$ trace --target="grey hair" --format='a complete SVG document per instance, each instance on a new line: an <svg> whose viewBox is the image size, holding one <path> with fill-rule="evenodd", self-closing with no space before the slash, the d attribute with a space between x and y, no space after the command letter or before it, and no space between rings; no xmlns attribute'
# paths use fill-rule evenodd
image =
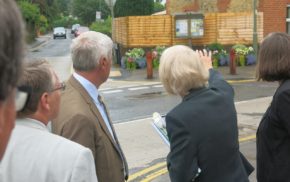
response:
<svg viewBox="0 0 290 182"><path fill-rule="evenodd" d="M30 96L26 106L24 110L18 113L18 115L25 116L32 114L36 112L38 104L42 95L46 92L50 92L53 88L56 80L54 79L53 75L53 71L51 66L46 60L42 60L38 59L40 60L31 60L24 65L24 68L23 75L20 80L18 85L21 86L27 86L31 88L32 90L30 94Z"/></svg>
<svg viewBox="0 0 290 182"><path fill-rule="evenodd" d="M20 12L14 0L0 0L0 60L0 102L6 99L12 89L16 87L17 83L22 72L22 60L24 56L24 26Z"/></svg>
<svg viewBox="0 0 290 182"><path fill-rule="evenodd" d="M160 60L159 73L160 79L166 91L171 94L178 95L182 97L188 94L190 90L198 88L205 87L208 81L209 76L209 72L205 67L203 62L200 58L198 54L190 48L186 46L180 45L176 45L166 49L162 54Z"/></svg>
<svg viewBox="0 0 290 182"><path fill-rule="evenodd" d="M73 40L71 47L71 55L73 63L73 68L78 71L88 71L92 70L98 66L100 61L102 58L106 58L106 60L111 60L112 58L112 54L113 42L110 37L104 34L97 32L91 31L87 31L89 32L82 33L80 36Z"/></svg>

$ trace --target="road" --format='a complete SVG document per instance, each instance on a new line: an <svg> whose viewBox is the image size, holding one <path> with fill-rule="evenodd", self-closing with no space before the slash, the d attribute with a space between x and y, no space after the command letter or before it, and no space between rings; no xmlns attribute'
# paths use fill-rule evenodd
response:
<svg viewBox="0 0 290 182"><path fill-rule="evenodd" d="M111 79L105 87L101 87L101 92L104 96L110 110L112 121L116 123L149 117L152 113L157 111L163 114L167 113L167 112L181 101L180 97L169 95L166 93L160 83L148 83L144 86L144 82L140 82L136 81L134 84L126 82L117 81ZM68 35L68 39L57 39L48 41L44 46L28 54L28 58L46 58L53 66L62 80L66 80L69 76L71 71L71 62L69 53L69 49L73 36L67 31ZM277 83L255 82L234 82L232 85L235 91L235 101L249 100L255 98L267 97L273 94L277 86Z"/></svg>
<svg viewBox="0 0 290 182"><path fill-rule="evenodd" d="M101 93L105 98L109 108L113 122L116 123L116 128L128 159L130 168L130 175L136 178L130 181L146 181L164 182L169 180L164 161L167 153L168 149L156 135L152 132L152 128L148 124L148 118L156 111L165 114L182 100L178 97L167 94L162 86L159 82L141 81L126 81L118 79L110 78L109 81L100 88ZM27 55L28 59L35 58L46 58L52 65L61 79L66 80L72 71L71 66L71 62L69 54L69 47L72 40L70 35L67 39L51 39L47 42ZM243 103L253 99L272 96L277 87L277 83L253 82L255 81L239 82L231 82L235 92L235 103ZM241 150L252 163L255 164L255 139L251 138L240 143ZM249 123L240 124L240 133L244 134L241 138L246 138L255 134L256 125ZM244 112L237 109L239 114L251 121L254 120L259 120L263 113L263 109L259 112ZM127 129L129 125L134 125L134 127L139 127L142 132L137 134ZM138 140L143 137L142 145L138 144ZM251 175L251 181L255 181L255 175Z"/></svg>

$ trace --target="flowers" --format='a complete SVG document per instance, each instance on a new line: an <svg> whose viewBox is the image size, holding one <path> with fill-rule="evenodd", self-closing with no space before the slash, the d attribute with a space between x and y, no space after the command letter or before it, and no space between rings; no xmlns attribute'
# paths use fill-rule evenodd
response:
<svg viewBox="0 0 290 182"><path fill-rule="evenodd" d="M237 58L238 58L237 60L240 66L246 66L244 65L248 64L246 65L255 64L256 60L255 56L254 55L255 52L254 51L253 47L248 47L242 44L237 44L232 47L234 50Z"/></svg>
<svg viewBox="0 0 290 182"><path fill-rule="evenodd" d="M157 46L152 52L153 64L153 68L158 68L160 63L160 59L162 52L167 48L164 46Z"/></svg>
<svg viewBox="0 0 290 182"><path fill-rule="evenodd" d="M243 55L243 56L247 55L249 50L248 49L245 45L241 44L237 44L232 47L235 51L236 55Z"/></svg>
<svg viewBox="0 0 290 182"><path fill-rule="evenodd" d="M213 67L216 68L219 66L217 65L225 65L227 64L227 60L226 60L228 56L227 52L226 51L223 46L219 43L213 43L209 45L208 46L207 50L208 48L211 52L212 50L212 55Z"/></svg>
<svg viewBox="0 0 290 182"><path fill-rule="evenodd" d="M137 67L137 59L138 59L143 57L145 52L144 51L142 48L135 48L131 50L130 50L125 53L125 65L127 70L131 71L136 69Z"/></svg>

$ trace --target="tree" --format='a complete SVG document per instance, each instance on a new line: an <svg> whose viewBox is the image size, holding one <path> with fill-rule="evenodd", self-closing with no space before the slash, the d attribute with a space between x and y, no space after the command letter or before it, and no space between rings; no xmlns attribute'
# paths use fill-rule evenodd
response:
<svg viewBox="0 0 290 182"><path fill-rule="evenodd" d="M118 0L118 2L117 0L114 8L115 16L115 17L130 16L134 16L151 15L154 11L154 0Z"/></svg>
<svg viewBox="0 0 290 182"><path fill-rule="evenodd" d="M104 19L108 17L109 14L110 16L110 11L106 4L105 4L104 0L73 0L72 5L72 12L74 16L75 16L82 20L81 21L87 25L89 25L96 20L96 11L101 11L102 15L103 20Z"/></svg>
<svg viewBox="0 0 290 182"><path fill-rule="evenodd" d="M165 6L159 2L155 2L154 5L154 13L159 12L165 10Z"/></svg>
<svg viewBox="0 0 290 182"><path fill-rule="evenodd" d="M62 15L68 16L70 13L69 9L70 1L71 0L54 0L57 8L59 9L57 10L61 13L59 14L64 14Z"/></svg>
<svg viewBox="0 0 290 182"><path fill-rule="evenodd" d="M27 41L29 42L33 40L36 36L36 25L38 25L40 20L40 10L38 6L38 5L33 4L26 1L21 1L19 2L18 2L20 10L21 10L22 14L23 17L26 22L26 26L27 30L29 33L27 37Z"/></svg>

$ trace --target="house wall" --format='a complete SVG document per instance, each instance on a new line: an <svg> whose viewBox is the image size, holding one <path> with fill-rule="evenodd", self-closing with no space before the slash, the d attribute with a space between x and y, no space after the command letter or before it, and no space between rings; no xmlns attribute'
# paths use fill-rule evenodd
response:
<svg viewBox="0 0 290 182"><path fill-rule="evenodd" d="M290 6L290 0L261 0L261 3L260 10L264 12L264 35L266 35L272 32L278 31L281 32L286 32L286 24L287 8L287 4L289 4Z"/></svg>
<svg viewBox="0 0 290 182"><path fill-rule="evenodd" d="M188 12L210 13L217 12L253 12L253 0L167 0L167 13L173 15L177 13ZM279 31L280 32L286 32L286 25L287 7L288 3L290 6L290 0L256 0L257 4L257 8L259 12L263 12L264 23L263 26L263 35L265 36L271 32Z"/></svg>

